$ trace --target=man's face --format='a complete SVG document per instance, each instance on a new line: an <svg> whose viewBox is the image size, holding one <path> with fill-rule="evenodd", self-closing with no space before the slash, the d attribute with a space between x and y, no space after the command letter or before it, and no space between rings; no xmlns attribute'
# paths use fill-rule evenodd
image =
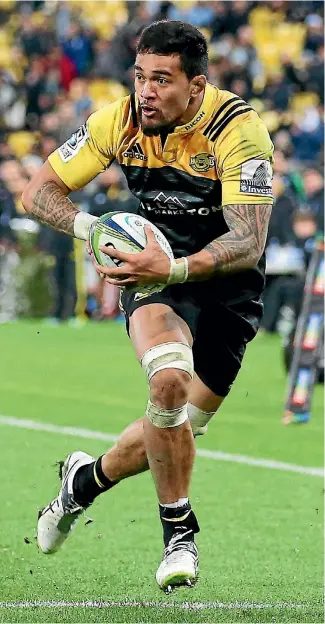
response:
<svg viewBox="0 0 325 624"><path fill-rule="evenodd" d="M163 56L146 53L148 54L137 54L135 66L135 88L140 104L141 127L145 135L157 135L163 129L171 126L182 125L182 117L188 108L194 81L189 81L185 73L181 69L179 55Z"/></svg>
<svg viewBox="0 0 325 624"><path fill-rule="evenodd" d="M315 170L307 170L303 176L304 182L305 191L308 196L312 195L320 190L323 186L323 180L321 175Z"/></svg>

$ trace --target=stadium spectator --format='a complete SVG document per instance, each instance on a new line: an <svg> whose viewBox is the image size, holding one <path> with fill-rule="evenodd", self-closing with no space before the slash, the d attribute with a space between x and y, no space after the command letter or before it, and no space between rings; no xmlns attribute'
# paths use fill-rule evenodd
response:
<svg viewBox="0 0 325 624"><path fill-rule="evenodd" d="M77 73L77 75L82 76L86 74L91 68L91 64L93 59L93 39L79 24L70 24L67 36L63 41L62 46L63 51L68 58L74 63Z"/></svg>
<svg viewBox="0 0 325 624"><path fill-rule="evenodd" d="M277 71L270 74L263 93L262 98L268 102L264 102L270 111L274 108L279 111L284 111L288 109L291 92L290 84L287 81L283 72L281 71Z"/></svg>
<svg viewBox="0 0 325 624"><path fill-rule="evenodd" d="M211 25L214 15L214 10L213 3L208 2L204 1L196 1L191 8L183 10L182 4L175 7L171 4L168 15L169 19L174 20L183 20L188 22L199 28Z"/></svg>
<svg viewBox="0 0 325 624"><path fill-rule="evenodd" d="M74 243L72 238L54 230L48 230L45 235L46 237L46 245L43 239L43 246L48 254L53 258L54 264L52 274L52 282L54 293L54 306L51 317L46 321L54 325L74 318L75 314L75 307L77 298L75 266Z"/></svg>
<svg viewBox="0 0 325 624"><path fill-rule="evenodd" d="M41 35L38 28L34 25L32 21L32 17L28 15L24 15L21 25L21 29L18 35L20 44L27 58L30 59L36 56L43 56L48 51L44 45L44 39Z"/></svg>
<svg viewBox="0 0 325 624"><path fill-rule="evenodd" d="M48 65L49 69L51 68L57 72L55 75L56 79L57 86L63 88L67 92L73 79L77 77L77 68L75 63L68 55L64 53L63 49L59 46L55 46L50 52L48 56Z"/></svg>
<svg viewBox="0 0 325 624"><path fill-rule="evenodd" d="M307 169L303 175L304 186L306 195L306 203L316 220L318 229L320 232L324 232L324 182L323 175L316 169Z"/></svg>
<svg viewBox="0 0 325 624"><path fill-rule="evenodd" d="M269 226L268 237L268 241L276 240L278 244L283 245L291 242L292 236L292 216L296 208L296 203L290 190L286 188L285 179L275 172L273 180L273 190L274 202Z"/></svg>
<svg viewBox="0 0 325 624"><path fill-rule="evenodd" d="M10 226L10 220L14 217L15 213L15 206L14 201L12 195L3 182L0 178L0 246L3 247L4 243L13 240L13 232Z"/></svg>
<svg viewBox="0 0 325 624"><path fill-rule="evenodd" d="M30 67L25 78L25 82L27 102L26 111L26 127L32 130L37 128L39 123L39 119L41 115L47 112L46 109L47 101L42 100L42 96L45 95L45 69L43 60L39 57L34 57L31 62Z"/></svg>
<svg viewBox="0 0 325 624"><path fill-rule="evenodd" d="M226 31L235 35L241 27L247 25L248 21L250 7L250 3L245 0L235 0L230 4L226 2L227 10L227 20L225 26Z"/></svg>
<svg viewBox="0 0 325 624"><path fill-rule="evenodd" d="M303 178L294 166L291 160L285 157L284 152L279 149L274 151L274 174L278 174L280 175L283 183L290 196L296 199L297 202L305 202L305 191ZM275 186L277 179L275 175Z"/></svg>
<svg viewBox="0 0 325 624"><path fill-rule="evenodd" d="M57 141L55 136L49 133L47 134L42 134L40 140L38 150L41 157L43 161L44 162L52 152L56 149L57 145Z"/></svg>
<svg viewBox="0 0 325 624"><path fill-rule="evenodd" d="M135 8L134 15L130 21L122 26L116 33L112 40L107 56L107 71L105 76L120 82L131 90L133 89L133 73L131 69L134 61L136 44L138 38L142 30L150 21L148 12L145 3L139 3Z"/></svg>
<svg viewBox="0 0 325 624"><path fill-rule="evenodd" d="M298 116L291 128L291 138L294 150L293 154L294 158L307 164L316 162L320 159L324 141L324 125L319 112L316 108L309 108L302 114Z"/></svg>
<svg viewBox="0 0 325 624"><path fill-rule="evenodd" d="M273 243L274 248L272 252L276 256L274 265L270 254L266 254L270 259L270 267L268 272L266 286L263 297L264 307L262 326L265 331L272 332L278 330L282 317L286 315L286 310L294 310L297 318L300 309L303 295L306 271L314 248L314 241L317 230L316 216L310 211L297 210L290 215L291 227L287 229L284 240Z"/></svg>
<svg viewBox="0 0 325 624"><path fill-rule="evenodd" d="M305 49L315 53L319 47L319 46L324 44L324 29L323 20L320 15L314 13L307 16L305 20L307 27L307 34L305 44Z"/></svg>
<svg viewBox="0 0 325 624"><path fill-rule="evenodd" d="M214 10L214 14L213 19L210 25L211 31L211 40L213 41L218 40L220 36L225 34L227 31L227 24L228 16L227 3L225 2L219 1L217 2L213 2Z"/></svg>

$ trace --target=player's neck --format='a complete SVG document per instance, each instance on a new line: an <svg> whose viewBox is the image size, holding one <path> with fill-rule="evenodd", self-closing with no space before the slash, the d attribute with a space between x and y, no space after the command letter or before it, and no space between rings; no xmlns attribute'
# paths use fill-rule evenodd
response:
<svg viewBox="0 0 325 624"><path fill-rule="evenodd" d="M195 98L193 102L190 102L186 110L182 116L178 119L175 125L176 126L181 126L187 124L193 120L197 114L202 105L205 93L204 89L201 94L196 98Z"/></svg>

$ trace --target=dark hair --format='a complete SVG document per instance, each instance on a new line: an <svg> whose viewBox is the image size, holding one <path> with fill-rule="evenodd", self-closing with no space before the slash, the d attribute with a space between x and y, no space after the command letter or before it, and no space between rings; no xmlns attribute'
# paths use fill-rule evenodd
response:
<svg viewBox="0 0 325 624"><path fill-rule="evenodd" d="M293 213L293 220L294 222L310 220L314 221L315 223L317 222L316 217L312 210L309 206L303 207L305 208L295 210Z"/></svg>
<svg viewBox="0 0 325 624"><path fill-rule="evenodd" d="M182 69L189 80L197 75L203 75L207 76L208 70L208 61L207 42L205 38L198 29L187 23L180 21L168 21L164 20L153 23L144 29L140 37L137 47L137 54L144 53L148 53L160 55L179 55Z"/></svg>

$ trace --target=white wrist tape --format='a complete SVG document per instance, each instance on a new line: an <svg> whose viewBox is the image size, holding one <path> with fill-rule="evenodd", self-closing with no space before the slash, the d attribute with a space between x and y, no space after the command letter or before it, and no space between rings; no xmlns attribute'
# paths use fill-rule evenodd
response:
<svg viewBox="0 0 325 624"><path fill-rule="evenodd" d="M74 222L74 236L79 239L84 240L88 240L89 232L91 224L99 218L79 210L76 216Z"/></svg>
<svg viewBox="0 0 325 624"><path fill-rule="evenodd" d="M170 271L167 283L167 285L186 282L188 278L188 260L186 256L182 258L177 260L171 260L170 267Z"/></svg>

